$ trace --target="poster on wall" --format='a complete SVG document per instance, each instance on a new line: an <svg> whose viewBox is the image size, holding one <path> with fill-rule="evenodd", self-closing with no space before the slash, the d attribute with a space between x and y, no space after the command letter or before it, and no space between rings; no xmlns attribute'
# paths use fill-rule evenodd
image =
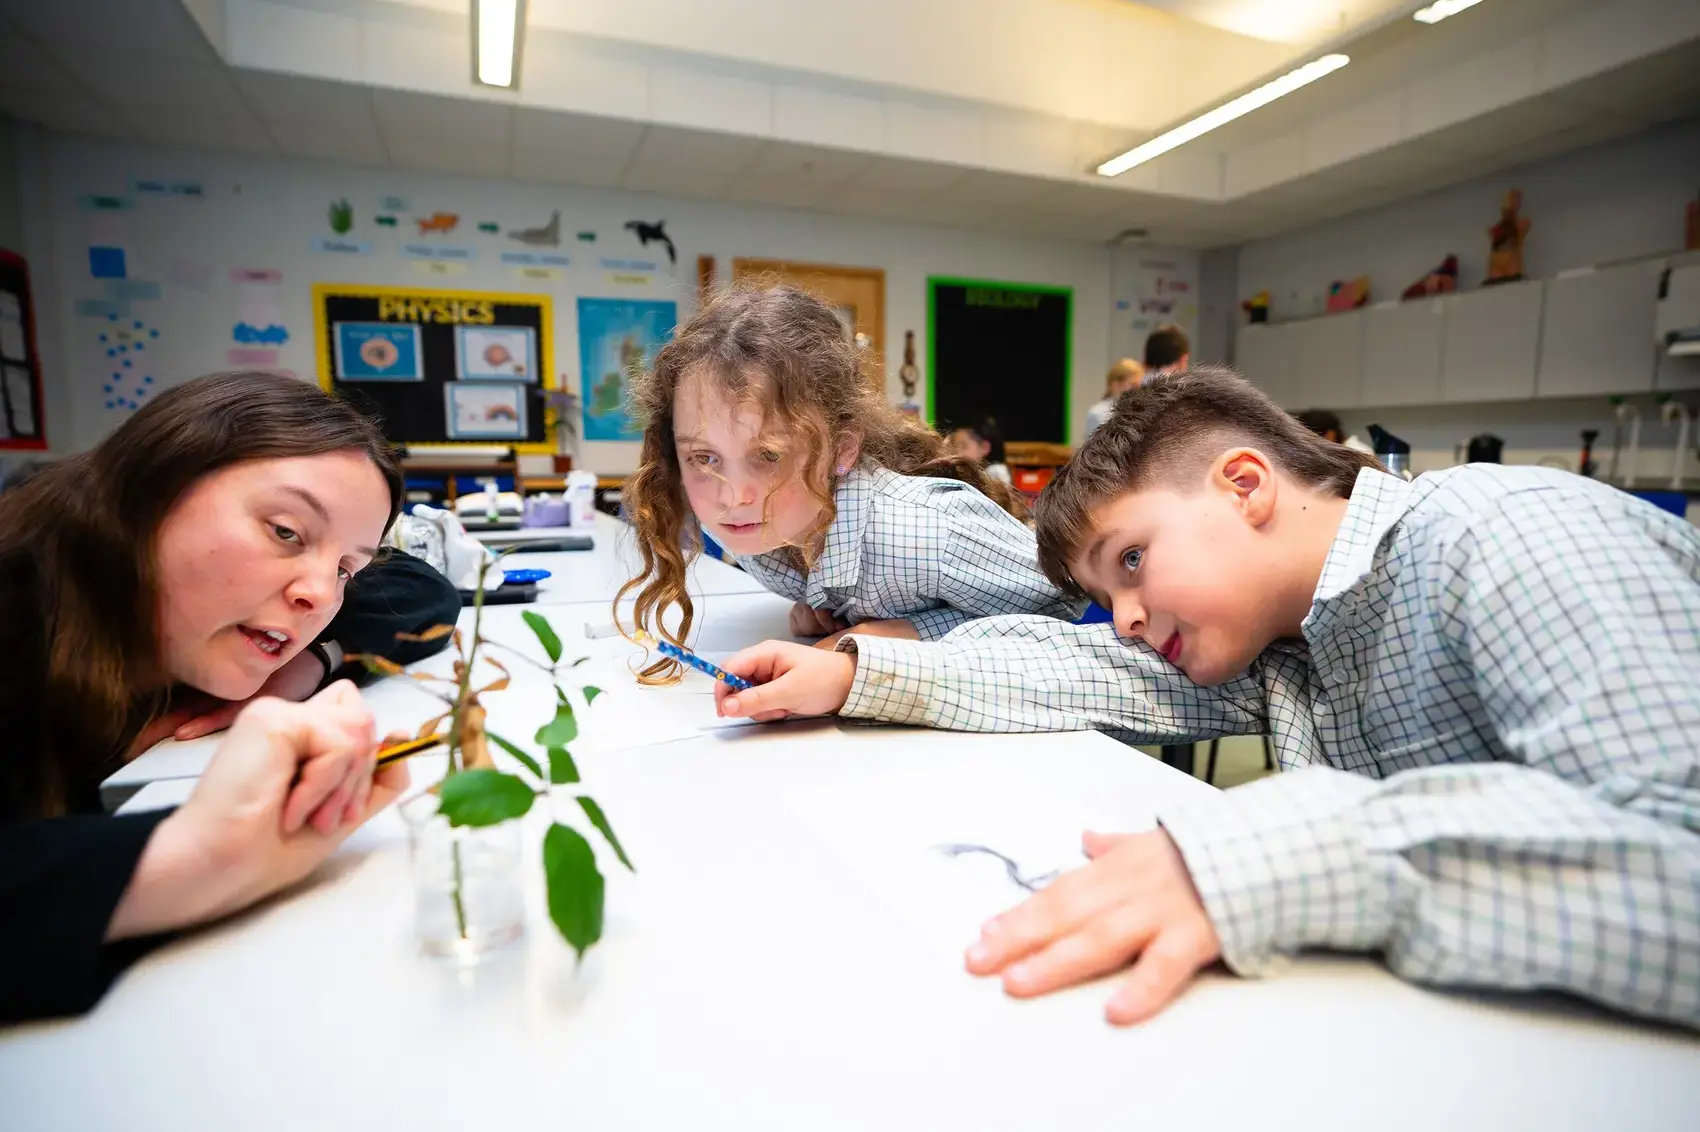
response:
<svg viewBox="0 0 1700 1132"><path fill-rule="evenodd" d="M526 386L480 382L451 382L445 384L446 432L451 440L522 440L527 436Z"/></svg>
<svg viewBox="0 0 1700 1132"><path fill-rule="evenodd" d="M336 322L334 328L335 378L347 381L397 381L420 382L424 377L421 356L419 326L411 324L393 324L358 322Z"/></svg>
<svg viewBox="0 0 1700 1132"><path fill-rule="evenodd" d="M537 371L535 360L535 333L528 327L470 326L456 326L457 373L460 380L520 382L535 382Z"/></svg>
<svg viewBox="0 0 1700 1132"><path fill-rule="evenodd" d="M9 251L0 251L0 449L43 449L46 442L41 414L42 394L31 291L27 266L23 258Z"/></svg>
<svg viewBox="0 0 1700 1132"><path fill-rule="evenodd" d="M641 430L628 412L630 381L650 364L656 352L672 337L677 323L677 305L670 301L582 298L577 301L585 425L583 435L586 440L629 441L641 438Z"/></svg>

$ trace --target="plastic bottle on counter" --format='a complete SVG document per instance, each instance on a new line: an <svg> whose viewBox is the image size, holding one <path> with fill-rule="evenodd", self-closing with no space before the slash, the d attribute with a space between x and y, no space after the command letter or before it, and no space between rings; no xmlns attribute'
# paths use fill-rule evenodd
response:
<svg viewBox="0 0 1700 1132"><path fill-rule="evenodd" d="M595 497L597 478L594 472L583 470L574 470L567 475L565 495L568 513L568 525L575 529L589 529L595 526Z"/></svg>

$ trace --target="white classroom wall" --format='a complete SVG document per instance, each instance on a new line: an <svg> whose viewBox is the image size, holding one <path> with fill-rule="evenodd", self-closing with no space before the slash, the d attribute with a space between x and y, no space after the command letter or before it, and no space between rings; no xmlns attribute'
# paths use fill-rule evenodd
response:
<svg viewBox="0 0 1700 1132"><path fill-rule="evenodd" d="M1373 302L1392 298L1450 253L1459 255L1461 287L1472 290L1481 283L1488 251L1488 228L1495 222L1504 191L1515 186L1524 192L1523 215L1531 221L1524 268L1531 278L1547 278L1570 268L1669 252L1683 246L1685 205L1700 192L1700 119L1689 119L1239 247L1204 255L1203 288L1208 296L1231 286L1241 298L1266 288L1272 295L1272 317L1278 321L1321 313L1330 280L1369 275ZM1607 397L1349 411L1340 414L1347 429L1360 432L1372 419L1413 444L1416 469L1449 466L1456 441L1489 431L1507 441L1508 459L1531 462L1548 455L1576 460L1581 429L1597 429L1608 452L1615 420ZM1651 395L1630 399L1643 413L1641 448L1661 450L1644 463L1647 475L1670 464L1676 431L1659 425Z"/></svg>
<svg viewBox="0 0 1700 1132"><path fill-rule="evenodd" d="M629 193L161 148L21 130L33 136L39 159L26 171L25 218L33 228L42 217L29 211L32 194L47 215L31 257L52 259L39 301L55 315L43 359L69 389L50 424L56 452L81 450L101 439L126 412L105 407L110 365L98 337L101 319L77 316L78 301L104 298L105 284L89 275L87 251L91 238L111 239L116 224L140 267L131 277L161 283L158 301L133 300L131 314L161 332L149 357L159 384L227 367L237 299L228 278L231 268L275 268L284 276L277 305L289 334L278 363L305 375L315 372L310 284L332 282L550 293L555 299L554 369L579 379L575 300L581 296L675 298L685 318L695 303L697 255L714 255L723 281L735 256L882 268L886 273L886 358L888 389L895 395L905 330L915 329L925 397L926 278L938 275L1067 286L1074 290L1072 436L1079 439L1086 409L1099 395L1111 348L1112 253L1101 245L1019 238L782 209L669 199ZM519 279L499 254L525 246L475 229L485 219L508 229L543 224L557 207L562 212L563 252L573 261L559 281L544 283ZM397 250L404 239L420 239L410 217L455 211L462 219L453 234L428 240L478 249L467 272L446 278L423 277ZM134 211L114 218L78 206L85 194L125 193L136 177L197 181L206 189L203 201L139 197ZM333 236L326 215L331 201L343 198L354 206L357 226L344 238L374 245L370 256L314 251L315 240ZM642 248L622 226L631 219L665 220L679 252L677 272L669 275L659 247ZM664 267L649 287L613 285L600 259L658 258ZM580 450L582 464L610 473L631 469L638 445L586 443ZM383 196L406 197L405 227L388 230L371 223ZM1196 255L1151 250L1177 258L1174 274L1196 288ZM205 292L175 281L204 269L211 271ZM595 231L596 243L577 243L578 231Z"/></svg>

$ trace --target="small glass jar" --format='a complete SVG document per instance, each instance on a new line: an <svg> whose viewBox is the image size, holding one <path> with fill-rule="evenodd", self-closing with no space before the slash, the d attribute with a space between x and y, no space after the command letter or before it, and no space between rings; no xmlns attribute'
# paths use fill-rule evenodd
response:
<svg viewBox="0 0 1700 1132"><path fill-rule="evenodd" d="M521 937L524 929L524 879L520 854L520 821L510 821L487 827L453 827L438 811L438 798L424 793L400 807L409 832L410 861L415 897L416 930L423 953L472 961Z"/></svg>

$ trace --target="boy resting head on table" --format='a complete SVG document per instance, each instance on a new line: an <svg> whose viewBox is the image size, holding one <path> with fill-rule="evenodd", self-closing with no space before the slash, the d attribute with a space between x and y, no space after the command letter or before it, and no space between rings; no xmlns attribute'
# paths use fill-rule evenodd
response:
<svg viewBox="0 0 1700 1132"><path fill-rule="evenodd" d="M1471 465L1403 481L1364 455L1315 436L1228 369L1202 368L1152 380L1127 395L1040 497L1036 513L1041 564L1053 581L1114 611L1114 625L1079 626L1032 615L974 620L934 643L846 636L835 654L772 641L734 656L724 667L759 684L753 691L717 690L722 714L768 719L826 712L960 730L1029 731L1099 728L1136 743L1172 743L1229 734L1270 733L1283 773L1159 813L1158 830L1119 837L1086 834L1087 864L986 925L966 956L971 972L1000 975L1009 994L1033 996L1134 964L1107 1006L1114 1023L1148 1019L1215 959L1246 976L1268 972L1281 956L1311 947L1380 952L1400 976L1436 985L1561 990L1640 1015L1700 1026L1700 531L1613 487L1552 469Z"/></svg>

